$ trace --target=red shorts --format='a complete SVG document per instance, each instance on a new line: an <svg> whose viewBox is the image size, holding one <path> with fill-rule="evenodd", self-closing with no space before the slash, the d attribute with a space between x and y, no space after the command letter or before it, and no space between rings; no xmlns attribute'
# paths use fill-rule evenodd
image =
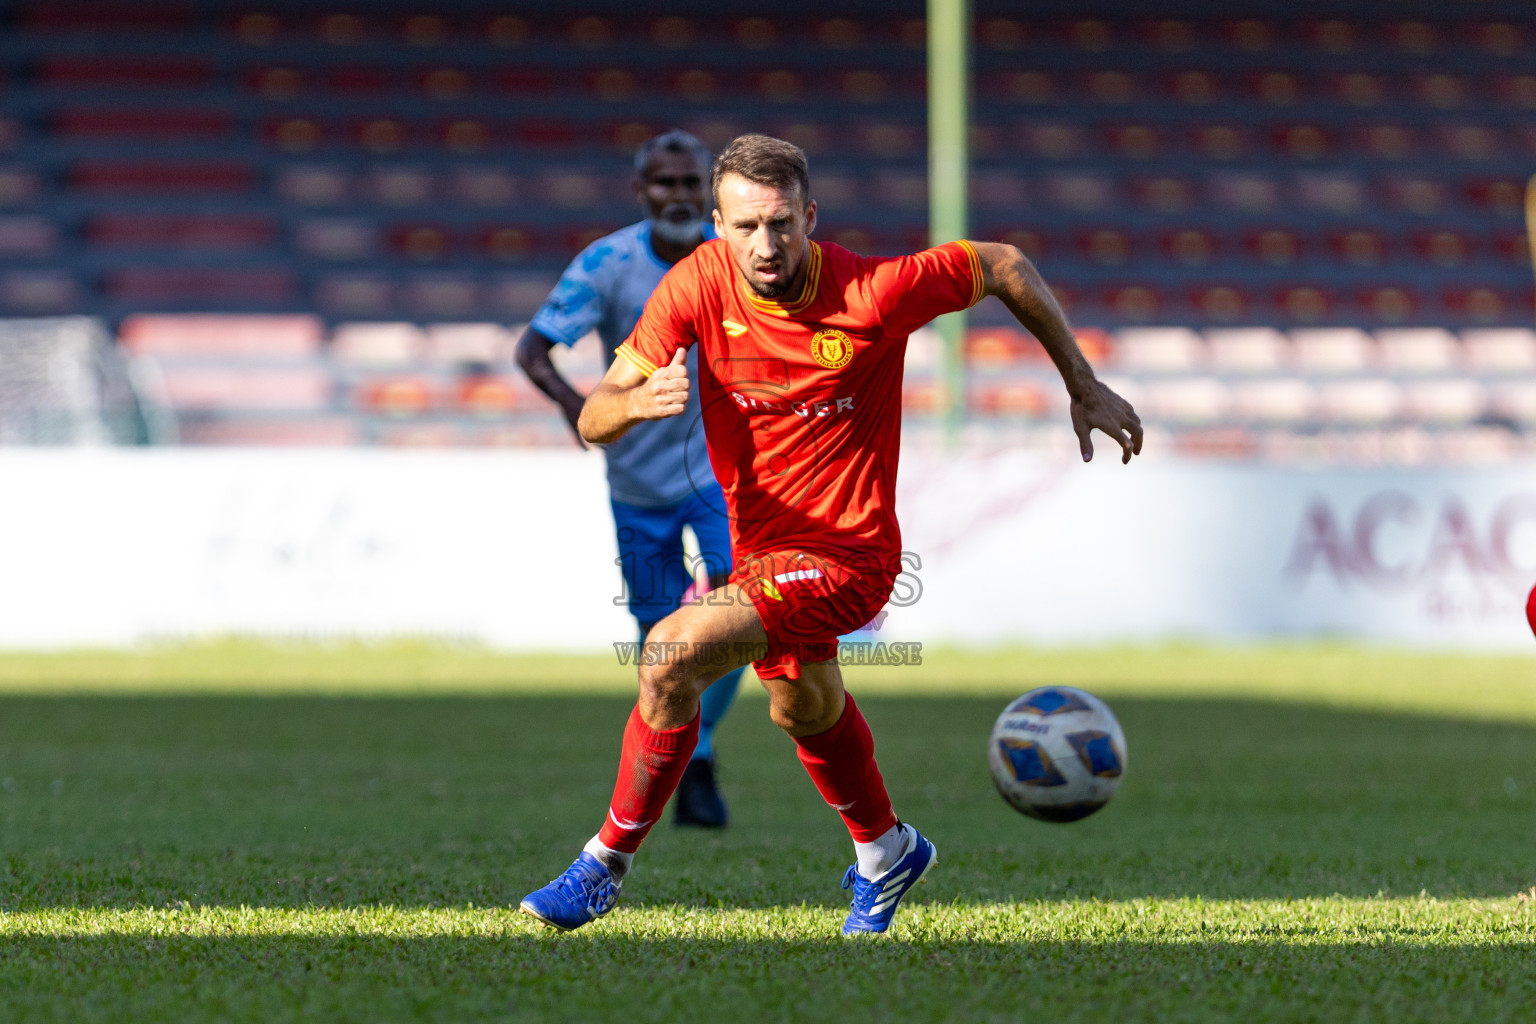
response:
<svg viewBox="0 0 1536 1024"><path fill-rule="evenodd" d="M741 587L754 606L767 635L767 652L752 665L760 678L800 678L800 665L836 659L839 637L867 625L888 602L900 567L898 559L844 558L789 551L744 557L733 570L729 581Z"/></svg>

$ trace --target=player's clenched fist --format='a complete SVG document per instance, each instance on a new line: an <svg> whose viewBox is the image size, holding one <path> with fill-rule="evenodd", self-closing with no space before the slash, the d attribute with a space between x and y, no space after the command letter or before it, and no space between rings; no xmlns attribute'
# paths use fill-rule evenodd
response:
<svg viewBox="0 0 1536 1024"><path fill-rule="evenodd" d="M686 349L679 347L668 364L657 369L642 386L633 391L633 414L639 419L661 419L681 414L687 405L690 387L686 365Z"/></svg>

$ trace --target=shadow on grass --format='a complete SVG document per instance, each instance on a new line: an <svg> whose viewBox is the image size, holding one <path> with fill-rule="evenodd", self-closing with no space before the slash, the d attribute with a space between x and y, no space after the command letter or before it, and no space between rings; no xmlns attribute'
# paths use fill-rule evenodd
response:
<svg viewBox="0 0 1536 1024"><path fill-rule="evenodd" d="M1536 992L1528 944L1423 946L1391 941L1301 944L1271 941L1228 943L899 941L638 939L595 935L586 939L518 935L462 938L101 936L8 938L2 954L8 1010L17 1017L264 1020L304 1018L347 1020L492 1018L651 1021L690 1019L841 1021L891 1016L904 1020L1083 1020L1526 1020Z"/></svg>
<svg viewBox="0 0 1536 1024"><path fill-rule="evenodd" d="M561 870L602 819L629 700L610 698L27 698L0 698L0 909L163 906L182 902L225 906L509 906ZM1376 894L1505 897L1536 882L1527 837L1536 799L1536 727L1237 700L1117 700L1130 747L1130 769L1120 795L1105 811L1076 825L1045 825L1016 816L994 794L985 767L985 739L1002 702L976 698L871 698L861 702L877 735L881 764L899 811L938 843L942 861L927 889L934 900L998 901L1163 897L1258 898ZM720 770L735 822L721 834L657 827L626 890L626 901L704 907L840 906L846 898L837 886L851 853L836 815L823 806L760 700L744 700L721 729Z"/></svg>

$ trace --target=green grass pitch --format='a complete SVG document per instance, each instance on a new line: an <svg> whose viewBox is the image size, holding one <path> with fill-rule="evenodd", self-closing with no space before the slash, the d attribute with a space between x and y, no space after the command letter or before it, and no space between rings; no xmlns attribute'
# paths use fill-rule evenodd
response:
<svg viewBox="0 0 1536 1024"><path fill-rule="evenodd" d="M1383 654L1336 648L931 654L923 667L852 671L897 808L938 843L940 863L885 937L847 941L837 934L847 904L838 884L852 853L837 816L822 804L752 685L720 733L722 776L736 821L721 835L656 829L614 914L570 936L549 932L514 911L520 896L560 871L601 821L632 683L612 659L517 658L432 646L287 647L235 643L144 652L0 656L0 1019L25 1021L536 1020L703 1021L1531 1021L1536 1005L1536 659ZM1004 700L1045 681L1083 685L1111 700L1127 732L1131 767L1117 800L1093 819L1057 827L1020 818L990 789L984 739Z"/></svg>

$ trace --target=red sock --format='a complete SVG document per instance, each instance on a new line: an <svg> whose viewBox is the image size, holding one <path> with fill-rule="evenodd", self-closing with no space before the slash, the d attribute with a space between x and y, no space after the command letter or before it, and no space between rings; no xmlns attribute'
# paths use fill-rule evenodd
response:
<svg viewBox="0 0 1536 1024"><path fill-rule="evenodd" d="M870 731L852 696L848 693L844 712L832 729L820 734L795 739L799 757L823 798L840 813L855 842L871 842L887 832L898 823L874 756L874 742Z"/></svg>
<svg viewBox="0 0 1536 1024"><path fill-rule="evenodd" d="M697 714L689 724L670 730L657 731L645 724L637 706L632 712L625 729L618 775L608 815L598 835L599 841L610 848L625 853L635 852L663 811L668 800L678 785L698 740L700 720Z"/></svg>

